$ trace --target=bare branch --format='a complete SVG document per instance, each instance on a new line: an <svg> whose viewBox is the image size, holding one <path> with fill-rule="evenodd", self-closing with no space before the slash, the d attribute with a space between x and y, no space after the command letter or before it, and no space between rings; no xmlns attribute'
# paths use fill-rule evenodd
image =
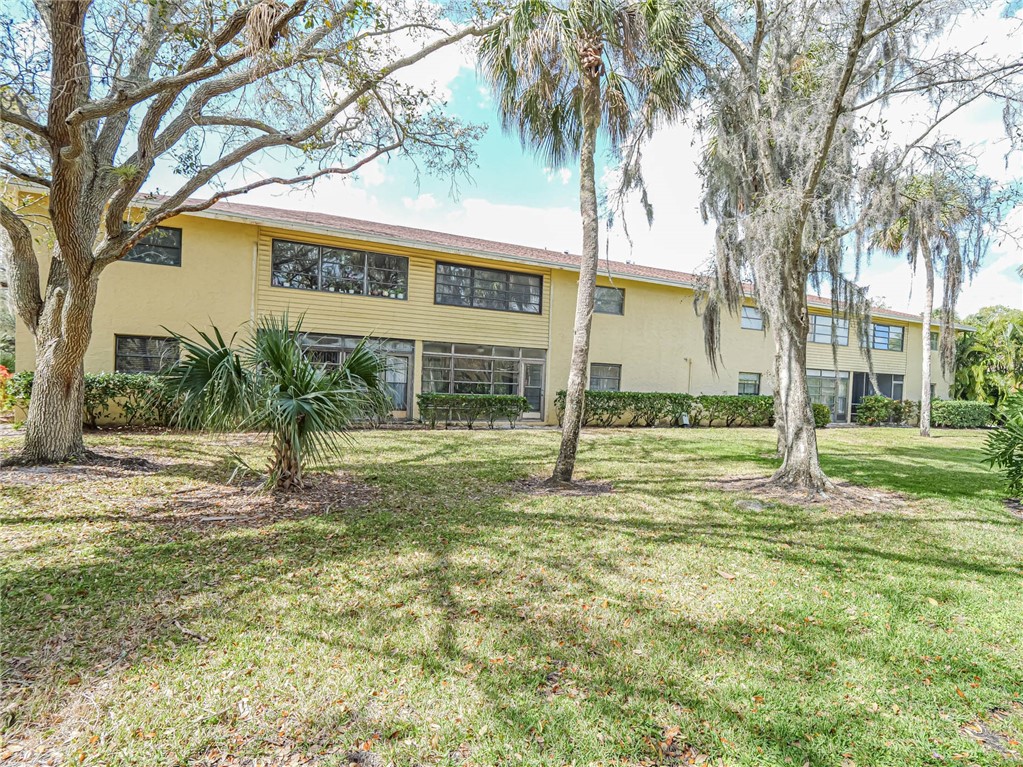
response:
<svg viewBox="0 0 1023 767"><path fill-rule="evenodd" d="M51 187L51 181L47 178L18 168L5 162L0 162L0 169L12 175L25 181L47 187Z"/></svg>

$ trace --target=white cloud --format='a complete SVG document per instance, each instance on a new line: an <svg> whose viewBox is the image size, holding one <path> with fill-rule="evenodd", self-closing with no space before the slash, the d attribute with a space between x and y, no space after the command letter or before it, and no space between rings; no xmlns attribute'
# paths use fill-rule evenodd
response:
<svg viewBox="0 0 1023 767"><path fill-rule="evenodd" d="M433 210L441 205L432 194L422 194L415 198L407 197L403 198L403 204L406 209L418 212Z"/></svg>

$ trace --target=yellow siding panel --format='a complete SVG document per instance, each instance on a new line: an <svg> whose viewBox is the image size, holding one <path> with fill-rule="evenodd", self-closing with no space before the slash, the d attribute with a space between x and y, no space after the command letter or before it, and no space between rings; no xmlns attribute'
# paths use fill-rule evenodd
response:
<svg viewBox="0 0 1023 767"><path fill-rule="evenodd" d="M293 316L304 313L305 319L303 327L309 331L347 335L371 335L384 338L442 341L538 348L549 348L550 269L527 267L516 268L506 263L459 256L446 257L429 251L400 247L383 248L374 244L342 238L330 238L291 231L262 228L258 240L257 291L256 303L258 315L287 311ZM408 299L404 300L309 291L271 286L271 251L274 238L386 253L409 257ZM437 261L484 266L541 275L543 279L542 315L535 315L434 304L435 265Z"/></svg>

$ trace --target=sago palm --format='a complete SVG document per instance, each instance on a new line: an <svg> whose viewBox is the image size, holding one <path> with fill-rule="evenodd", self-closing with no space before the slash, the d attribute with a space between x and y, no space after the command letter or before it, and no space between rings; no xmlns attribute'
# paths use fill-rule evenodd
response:
<svg viewBox="0 0 1023 767"><path fill-rule="evenodd" d="M479 66L495 93L504 128L518 133L525 146L554 168L578 158L583 242L571 361L560 450L552 479L556 482L571 482L582 419L591 323L599 255L599 232L595 164L598 136L603 136L613 156L654 129L658 122L677 118L686 105L692 62L688 4L679 0L521 0L501 24L479 42ZM633 184L642 179L633 167L628 172Z"/></svg>
<svg viewBox="0 0 1023 767"><path fill-rule="evenodd" d="M180 399L177 420L183 427L215 430L236 429L254 430L270 435L272 441L267 484L281 490L303 488L303 471L308 462L340 455L349 429L356 421L379 414L386 406L385 361L363 340L336 369L327 369L312 362L302 347L301 320L290 328L288 315L263 317L250 336L235 346L236 336L227 341L217 327L210 333L198 331L198 340L175 334L183 352L181 360L164 374L173 395Z"/></svg>

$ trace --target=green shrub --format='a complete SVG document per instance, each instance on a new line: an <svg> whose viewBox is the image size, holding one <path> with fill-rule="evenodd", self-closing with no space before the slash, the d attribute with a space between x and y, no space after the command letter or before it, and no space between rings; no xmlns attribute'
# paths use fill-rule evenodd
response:
<svg viewBox="0 0 1023 767"><path fill-rule="evenodd" d="M932 404L931 422L933 426L951 428L980 428L986 425L991 418L991 406L987 403L983 402L956 400L935 400Z"/></svg>
<svg viewBox="0 0 1023 767"><path fill-rule="evenodd" d="M892 414L892 400L882 395L869 395L862 398L858 404L856 420L860 425L876 426L890 421Z"/></svg>
<svg viewBox="0 0 1023 767"><path fill-rule="evenodd" d="M684 393L589 391L585 395L583 426L597 425L607 427L619 424L627 427L640 426L652 427L662 422L675 427L682 426L687 416L691 425L722 423L726 426L769 426L773 420L773 398L769 396L737 395L694 395ZM563 420L566 392L562 389L555 396L555 408L559 424Z"/></svg>
<svg viewBox="0 0 1023 767"><path fill-rule="evenodd" d="M1002 425L988 436L984 446L988 464L1002 470L1010 496L1023 500L1023 394L1014 394L1007 397L999 411L999 415Z"/></svg>
<svg viewBox="0 0 1023 767"><path fill-rule="evenodd" d="M818 403L814 403L812 406L815 426L817 428L823 428L829 425L832 419L830 408L826 405Z"/></svg>
<svg viewBox="0 0 1023 767"><path fill-rule="evenodd" d="M911 400L893 400L881 395L869 395L862 398L857 406L856 420L860 425L875 426L887 424L900 425L913 425L918 423L919 413L919 404Z"/></svg>
<svg viewBox="0 0 1023 767"><path fill-rule="evenodd" d="M84 375L84 388L83 423L94 428L104 419L111 417L115 410L119 408L121 419L126 426L164 426L170 423L175 410L175 404L164 382L160 377L143 374L100 373ZM8 383L8 394L12 403L21 407L28 408L35 374L31 371L24 371L14 375Z"/></svg>
<svg viewBox="0 0 1023 767"><path fill-rule="evenodd" d="M525 397L510 395L424 393L417 396L421 420L434 429L438 423L460 423L472 429L475 423L482 420L487 422L490 428L494 428L496 421L507 420L510 426L514 427L515 422L528 409L529 404Z"/></svg>

